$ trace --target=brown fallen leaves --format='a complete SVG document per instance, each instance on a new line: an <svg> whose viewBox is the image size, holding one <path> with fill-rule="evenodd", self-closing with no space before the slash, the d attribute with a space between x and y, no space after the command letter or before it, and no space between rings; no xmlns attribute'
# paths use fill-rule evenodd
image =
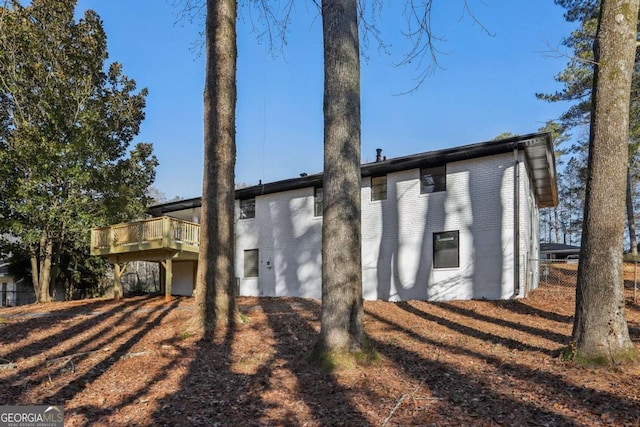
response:
<svg viewBox="0 0 640 427"><path fill-rule="evenodd" d="M502 425L562 426L567 425L640 425L640 369L634 365L611 370L572 367L558 358L571 333L575 289L571 287L546 285L522 300L433 303L414 301L399 303L365 302L366 330L381 358L380 364L326 374L308 363L304 355L318 339L320 301L291 298L239 298L241 310L250 320L218 336L214 342L202 342L184 332L194 300L184 297L165 304L161 298L129 298L116 303L109 300L93 300L0 309L0 404L64 404L66 426L177 425L293 425L297 426ZM640 341L640 307L632 302L630 289L627 310L631 336L637 346Z"/></svg>

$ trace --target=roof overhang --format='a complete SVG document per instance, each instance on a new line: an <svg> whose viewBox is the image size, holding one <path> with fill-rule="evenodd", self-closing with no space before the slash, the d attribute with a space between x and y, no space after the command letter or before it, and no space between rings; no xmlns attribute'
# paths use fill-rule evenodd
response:
<svg viewBox="0 0 640 427"><path fill-rule="evenodd" d="M198 198L185 199L151 206L147 209L147 213L153 216L157 217L165 215L167 213L191 209L199 208L201 205L201 197L196 197Z"/></svg>
<svg viewBox="0 0 640 427"><path fill-rule="evenodd" d="M557 195L555 160L550 133L536 133L525 135L433 151L406 156L361 165L361 173L363 177L376 176L409 169L440 166L449 163L522 150L533 184L536 201L539 207L543 208L556 206L558 202ZM316 174L238 189L235 192L235 199L245 199L273 193L311 187L319 187L323 185L323 173ZM201 197L152 206L148 209L148 213L154 216L160 216L170 212L201 207Z"/></svg>
<svg viewBox="0 0 640 427"><path fill-rule="evenodd" d="M564 254L576 254L580 252L580 246L567 245L558 243L540 243L540 253L543 254L555 253Z"/></svg>
<svg viewBox="0 0 640 427"><path fill-rule="evenodd" d="M538 207L545 208L557 206L558 202L557 186L556 181L555 156L550 134L546 133L526 141L522 143L528 168L531 178Z"/></svg>

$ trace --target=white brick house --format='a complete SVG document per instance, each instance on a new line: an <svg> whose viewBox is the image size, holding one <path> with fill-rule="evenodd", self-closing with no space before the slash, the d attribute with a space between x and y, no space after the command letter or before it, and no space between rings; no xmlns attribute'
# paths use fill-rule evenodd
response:
<svg viewBox="0 0 640 427"><path fill-rule="evenodd" d="M537 273L528 260L539 257L539 208L555 206L557 202L555 163L550 135L541 133L389 159L362 165L361 172L363 295L365 299L402 300L502 299L523 296L537 285ZM317 174L236 190L236 272L240 295L321 297L322 174ZM165 215L199 223L200 202L198 198L154 206L148 211L155 216ZM185 261L174 266L172 294L191 295L195 274L194 261Z"/></svg>

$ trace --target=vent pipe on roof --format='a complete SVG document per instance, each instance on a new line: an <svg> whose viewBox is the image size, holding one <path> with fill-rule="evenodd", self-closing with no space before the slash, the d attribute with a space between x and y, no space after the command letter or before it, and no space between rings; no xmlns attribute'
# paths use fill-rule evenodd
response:
<svg viewBox="0 0 640 427"><path fill-rule="evenodd" d="M378 148L376 150L376 160L374 161L378 162L382 161L382 157L381 152L382 154L382 149Z"/></svg>

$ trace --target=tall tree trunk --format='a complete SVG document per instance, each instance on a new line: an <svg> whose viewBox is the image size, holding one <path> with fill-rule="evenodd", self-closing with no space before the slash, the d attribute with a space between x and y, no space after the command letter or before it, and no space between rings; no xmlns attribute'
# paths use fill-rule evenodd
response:
<svg viewBox="0 0 640 427"><path fill-rule="evenodd" d="M38 250L39 246L33 243L30 247L30 256L31 276L36 302L40 302L40 291L39 268L38 255L39 251Z"/></svg>
<svg viewBox="0 0 640 427"><path fill-rule="evenodd" d="M45 239L43 251L42 249L43 256L41 260L40 281L39 285L40 289L39 298L38 302L42 303L51 301L50 288L52 262L53 244L50 239Z"/></svg>
<svg viewBox="0 0 640 427"><path fill-rule="evenodd" d="M581 251L576 292L576 310L573 331L573 338L575 342L575 362L580 363L592 363L613 364L636 359L635 347L630 340L625 312L622 260L625 211L626 177L629 135L629 111L631 80L635 57L639 0L602 0L597 33L594 45L595 68L589 146L589 157Z"/></svg>
<svg viewBox="0 0 640 427"><path fill-rule="evenodd" d="M360 73L357 0L323 0L322 5L324 56L324 202L322 234L322 300L321 331L316 350L317 354L330 353L348 353L362 349L364 342L363 309L362 302L361 224L360 119Z"/></svg>
<svg viewBox="0 0 640 427"><path fill-rule="evenodd" d="M626 205L627 219L629 238L629 250L633 257L636 258L638 254L635 221L635 217L633 205L633 201L634 197L633 192L633 178L630 167L627 167L627 174L626 197Z"/></svg>
<svg viewBox="0 0 640 427"><path fill-rule="evenodd" d="M235 139L236 77L237 48L236 44L236 0L207 0L206 51L207 58L204 97L204 159L203 192L201 214L201 234L195 295L194 328L206 333L240 319L235 300L235 282L234 265L235 247L234 220L235 208L234 173L236 152Z"/></svg>
<svg viewBox="0 0 640 427"><path fill-rule="evenodd" d="M559 221L559 217L557 207L553 207L554 219L555 238L556 243L560 243L561 241L561 233Z"/></svg>
<svg viewBox="0 0 640 427"><path fill-rule="evenodd" d="M46 250L47 242L47 238L45 233L42 233L40 240L39 256L38 261L39 259L38 274L38 281L40 289L40 293L42 290L43 273L45 269ZM43 302L39 300L38 302Z"/></svg>
<svg viewBox="0 0 640 427"><path fill-rule="evenodd" d="M49 289L51 273L53 245L45 232L43 232L38 243L30 245L30 254L31 276L35 295L37 303L43 303L51 301Z"/></svg>
<svg viewBox="0 0 640 427"><path fill-rule="evenodd" d="M60 273L60 267L62 256L62 250L63 244L66 240L66 236L64 230L64 225L62 225L59 237L56 242L52 247L52 261L51 272L50 287L52 283L54 289L54 293L55 293L58 277ZM64 284L63 288L67 286Z"/></svg>

